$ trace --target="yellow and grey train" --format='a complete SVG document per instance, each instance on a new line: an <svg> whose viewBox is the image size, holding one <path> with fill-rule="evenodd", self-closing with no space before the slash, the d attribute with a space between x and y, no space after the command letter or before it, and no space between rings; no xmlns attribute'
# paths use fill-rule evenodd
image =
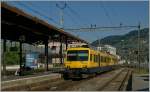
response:
<svg viewBox="0 0 150 92"><path fill-rule="evenodd" d="M109 54L105 52L103 52L89 48L90 47L72 47L74 48L69 48L67 49L67 53L64 64L65 70L63 72L63 77L64 79L68 79L74 77L78 77L82 78L84 74L85 75L90 75L95 74L106 71L111 70L113 66L117 64L118 62L117 57L113 55Z"/></svg>

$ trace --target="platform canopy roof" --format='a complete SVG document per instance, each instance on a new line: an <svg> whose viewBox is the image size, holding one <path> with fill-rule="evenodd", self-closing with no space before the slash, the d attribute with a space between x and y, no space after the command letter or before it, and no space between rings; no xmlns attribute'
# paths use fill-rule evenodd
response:
<svg viewBox="0 0 150 92"><path fill-rule="evenodd" d="M80 42L87 43L86 41L75 36L71 34L48 23L47 22L40 19L29 14L28 14L21 10L15 7L9 5L5 2L2 2L1 5L1 30L2 28L1 34L1 38L4 39L15 41L22 41L22 42L31 44L34 43L42 43L47 40L52 41L52 40L56 41L60 41L59 40L61 36L62 41L65 42L67 37L68 42Z"/></svg>

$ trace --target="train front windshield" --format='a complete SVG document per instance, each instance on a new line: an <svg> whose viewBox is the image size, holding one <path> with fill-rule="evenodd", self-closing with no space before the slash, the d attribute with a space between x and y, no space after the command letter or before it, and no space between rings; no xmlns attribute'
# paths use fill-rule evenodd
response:
<svg viewBox="0 0 150 92"><path fill-rule="evenodd" d="M88 50L69 50L67 53L67 61L88 61L88 52L89 54Z"/></svg>

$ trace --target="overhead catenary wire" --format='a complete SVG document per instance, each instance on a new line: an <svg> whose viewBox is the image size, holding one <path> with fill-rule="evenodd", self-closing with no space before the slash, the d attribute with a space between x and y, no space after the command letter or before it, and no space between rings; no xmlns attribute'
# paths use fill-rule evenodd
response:
<svg viewBox="0 0 150 92"><path fill-rule="evenodd" d="M75 30L73 31L77 30L82 31L80 30L85 30L90 31L88 30L93 31L93 28L94 29L113 29L111 28L116 29L126 27L134 27L132 26L124 26L122 27L98 27L90 28L86 27L82 28L71 28L73 29L69 28L65 28L65 30ZM38 11L29 7L26 5L20 2L18 3L20 4L28 9L32 10L31 11L36 13L40 15L41 16L43 16L49 19L58 24L60 23L58 23L54 20L53 19L48 17L49 16L46 16ZM74 14L78 15L80 18L80 15L70 7L68 5L67 3L66 7L69 7L68 9L70 9L73 13L74 11ZM107 15L108 15L108 14L107 13ZM94 30L95 31L97 30Z"/></svg>
<svg viewBox="0 0 150 92"><path fill-rule="evenodd" d="M22 6L31 11L39 15L40 15L40 16L45 18L58 25L60 24L58 23L53 19L49 17L44 14L43 14L40 12L34 9L27 5L20 2L16 2L18 3ZM33 7L33 6L32 5L32 7Z"/></svg>
<svg viewBox="0 0 150 92"><path fill-rule="evenodd" d="M111 32L112 29L121 30L119 29L124 29L137 28L137 26L109 26L107 27L100 27L88 28L89 27L85 28L68 28L64 29L67 30L79 32L88 32L101 31L105 31L103 30L108 31L110 30Z"/></svg>
<svg viewBox="0 0 150 92"><path fill-rule="evenodd" d="M110 12L114 14L112 15L118 18L119 17L120 17L119 11L118 13L115 8L116 7L110 7L112 8L108 8L113 12ZM122 19L121 21L118 21L118 23L121 23Z"/></svg>
<svg viewBox="0 0 150 92"><path fill-rule="evenodd" d="M28 4L30 4L33 8L35 5L33 4L33 2L28 2ZM42 8L38 8L38 10L45 11L45 9ZM53 20L56 22L56 20L54 20L52 17L49 16L48 14L47 17L51 18ZM51 13L52 14L52 13ZM45 15L46 16L46 15ZM56 15L55 15L56 16Z"/></svg>
<svg viewBox="0 0 150 92"><path fill-rule="evenodd" d="M109 22L110 22L111 25L113 25L113 24L112 20L108 11L105 7L104 3L102 1L101 4L102 9L103 7L104 12L107 17Z"/></svg>
<svg viewBox="0 0 150 92"><path fill-rule="evenodd" d="M66 3L62 6L61 6L57 3L56 2L56 7L60 9L60 17L61 15L60 23L62 30L64 27L64 9L66 8L67 4Z"/></svg>
<svg viewBox="0 0 150 92"><path fill-rule="evenodd" d="M82 24L82 23L78 21L73 17L77 17L76 16L72 16L73 14L71 12L67 11L65 13L69 18L70 16L70 18L74 24L78 25L79 26L83 25Z"/></svg>
<svg viewBox="0 0 150 92"><path fill-rule="evenodd" d="M56 5L56 7L60 9L61 9L61 14L63 11L63 20L65 17L66 14L69 18L70 17L71 20L76 24L78 24L74 19L69 13L69 12L63 10L67 7L67 3L65 2L64 6L60 6L57 2ZM60 1L60 3L61 3L61 2ZM64 30L64 27L63 28Z"/></svg>
<svg viewBox="0 0 150 92"><path fill-rule="evenodd" d="M97 27L95 26L93 27L92 25L91 27L85 27L85 28L65 28L65 30L68 30L68 31L70 30L70 31L74 31L75 32L75 31L78 31L78 32L81 31L82 32L86 31L87 33L88 31L91 32L91 31L99 31L100 29L118 29L121 28L121 27ZM113 23L112 21L109 13L105 7L104 4L102 4L102 7L104 9L105 14L107 17L111 25L113 25ZM67 5L67 9L69 9L70 12L75 15L78 16L79 18L77 18L81 20L80 18L81 18L78 13L72 9L69 5ZM90 23L88 22L88 23ZM125 27L125 26L124 26ZM127 26L126 26L127 27ZM129 27L129 26L128 26ZM131 27L131 26L130 27ZM122 27L123 28L123 27ZM102 31L103 31L103 30Z"/></svg>
<svg viewBox="0 0 150 92"><path fill-rule="evenodd" d="M80 24L74 19L76 18L72 18L74 17L70 14L68 13L70 12L65 12L65 13L69 18L70 16L70 18L74 24L76 24L80 26ZM80 21L80 23L81 23L81 22Z"/></svg>
<svg viewBox="0 0 150 92"><path fill-rule="evenodd" d="M70 17L71 20L76 24L80 25L81 27L82 23L81 23L81 20L82 20L81 16L65 2L65 7L68 11L65 11L65 14ZM56 6L59 7L63 9L64 7L60 7L57 3ZM86 24L83 25L87 26ZM77 22L77 20L80 20ZM66 31L68 31L67 29ZM65 27L64 30L65 30ZM75 17L77 17L75 18ZM78 22L80 22L78 23ZM88 23L90 23L88 22ZM73 16L74 15L74 16Z"/></svg>
<svg viewBox="0 0 150 92"><path fill-rule="evenodd" d="M74 9L70 7L70 5L67 4L67 8L72 14L75 15L76 19L80 21L83 20L83 18L81 18L81 16ZM90 21L87 18L86 21L88 21L87 23L90 23ZM87 24L84 23L83 25L87 26ZM80 22L81 23L81 22ZM81 24L82 25L82 24Z"/></svg>

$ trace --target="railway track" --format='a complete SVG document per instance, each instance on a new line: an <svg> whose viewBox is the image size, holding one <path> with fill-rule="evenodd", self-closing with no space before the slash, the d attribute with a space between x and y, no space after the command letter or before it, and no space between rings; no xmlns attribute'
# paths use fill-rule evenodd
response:
<svg viewBox="0 0 150 92"><path fill-rule="evenodd" d="M132 74L132 70L130 69L126 69L125 67L125 69L121 71L121 72L116 75L110 80L101 87L100 86L99 91L125 91L128 83L128 80L131 74Z"/></svg>
<svg viewBox="0 0 150 92"><path fill-rule="evenodd" d="M96 79L101 76L104 76L115 71L116 70L111 70L113 71L108 71L100 74L97 76L92 76L85 79L81 79L67 80L68 81L65 80L61 83L54 85L52 87L51 86L49 90L52 91L69 91L82 90L80 87L80 83L82 86L82 83L85 87L87 83L95 82L94 78L95 79Z"/></svg>
<svg viewBox="0 0 150 92"><path fill-rule="evenodd" d="M49 89L51 91L63 91L61 90L66 91L67 91L68 88L71 88L76 85L80 83L85 81L86 80L82 80L78 81L80 80L76 81L69 80L65 81L55 86L53 85L54 86Z"/></svg>
<svg viewBox="0 0 150 92"><path fill-rule="evenodd" d="M70 90L71 91L72 90L79 89L81 88L75 88L76 86L83 83L84 84L90 80L91 82L93 79L93 77L88 77L90 78L83 79L79 79L65 80L61 79L57 80L54 82L48 83L42 86L34 88L35 89L30 89L33 91L39 90L42 91L48 91L46 90L51 91L66 91ZM100 74L103 75L104 75L110 72L109 70L108 72ZM76 89L73 89L74 88Z"/></svg>
<svg viewBox="0 0 150 92"><path fill-rule="evenodd" d="M89 79L81 80L66 80L60 79L49 83L47 83L43 85L36 86L34 89L33 87L29 90L36 91L67 91L67 89L72 87L78 84L87 80Z"/></svg>
<svg viewBox="0 0 150 92"><path fill-rule="evenodd" d="M9 90L17 90L40 91L102 91L100 90L108 91L112 91L125 90L125 85L126 87L127 83L126 81L128 80L132 70L128 69L120 68L122 69L118 69L110 71L103 73L100 74L94 77L90 78L82 79L66 80L65 80L61 78L57 78L53 80L47 80L39 82L37 82L30 84L21 86L21 85L17 87L17 86L12 88L6 89Z"/></svg>
<svg viewBox="0 0 150 92"><path fill-rule="evenodd" d="M112 71L109 71L105 73L103 73L98 76L92 78L92 77L86 79L80 80L67 80L66 82L66 80L60 83L55 85L55 84L48 89L46 90L55 91L76 91L74 90L80 91L84 90L84 87L86 90L86 85L87 83L91 84L89 83L94 83L97 78L98 80L100 76L104 76L115 71L116 70Z"/></svg>

